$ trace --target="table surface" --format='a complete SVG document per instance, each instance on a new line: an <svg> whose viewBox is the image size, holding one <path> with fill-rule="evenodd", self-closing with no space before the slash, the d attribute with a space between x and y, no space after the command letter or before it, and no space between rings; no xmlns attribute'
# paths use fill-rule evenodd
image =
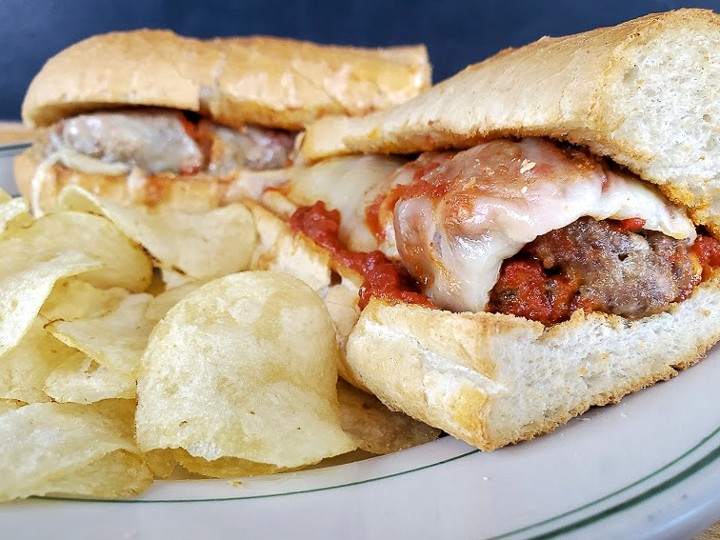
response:
<svg viewBox="0 0 720 540"><path fill-rule="evenodd" d="M7 121L0 121L0 145L35 141L42 131L28 128L17 122Z"/></svg>

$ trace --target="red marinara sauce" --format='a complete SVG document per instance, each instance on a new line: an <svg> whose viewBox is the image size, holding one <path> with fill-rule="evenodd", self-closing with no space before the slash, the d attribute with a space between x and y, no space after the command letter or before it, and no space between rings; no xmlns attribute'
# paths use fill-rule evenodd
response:
<svg viewBox="0 0 720 540"><path fill-rule="evenodd" d="M506 290L513 290L511 300L504 303L503 309L498 309L491 300L488 305L489 311L510 314L551 325L569 318L571 311L571 305L579 286L577 282L567 276L559 275L549 276L538 259L528 257L515 257L508 260L503 267L499 280L494 290L500 295Z"/></svg>
<svg viewBox="0 0 720 540"><path fill-rule="evenodd" d="M500 296L506 291L513 291L501 309L491 300L488 306L489 311L510 314L540 322L547 326L567 320L576 309L583 309L587 312L602 310L601 304L591 296L585 296L580 300L576 295L582 283L576 276L549 273L538 259L522 253L505 261L493 292ZM683 291L676 301L682 301L691 295L694 287L702 281L708 279L714 270L720 267L720 241L705 234L699 234L689 250L697 259L701 272L687 290ZM635 232L641 230L645 224L644 220L638 218L617 221L612 224L616 229L626 232Z"/></svg>
<svg viewBox="0 0 720 540"><path fill-rule="evenodd" d="M697 238L690 250L697 258L702 268L702 279L707 279L713 270L711 269L720 267L720 242L714 238L703 234L697 236Z"/></svg>
<svg viewBox="0 0 720 540"><path fill-rule="evenodd" d="M304 233L319 245L328 250L336 262L357 272L363 277L363 283L359 290L360 307L364 308L372 296L392 301L419 304L428 307L435 307L430 299L417 291L417 285L401 266L391 261L381 251L359 252L349 250L339 238L340 214L337 210L328 210L321 200L313 205L299 208L290 219L290 225L293 231Z"/></svg>

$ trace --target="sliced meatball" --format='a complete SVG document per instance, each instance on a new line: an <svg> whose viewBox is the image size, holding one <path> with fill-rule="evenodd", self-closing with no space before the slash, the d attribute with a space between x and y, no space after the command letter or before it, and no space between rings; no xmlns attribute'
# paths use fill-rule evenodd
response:
<svg viewBox="0 0 720 540"><path fill-rule="evenodd" d="M103 112L80 115L63 121L58 124L53 135L54 143L57 148L68 147L78 152L101 160L108 163L122 163L131 166L137 166L151 173L168 172L192 173L198 171L203 163L203 155L196 141L187 133L182 114L176 111L154 110L133 110L129 111Z"/></svg>
<svg viewBox="0 0 720 540"><path fill-rule="evenodd" d="M209 157L208 172L219 175L224 175L240 169L259 170L277 169L287 167L290 163L296 137L296 133L280 130L276 130L255 126L247 125L238 129L233 129L206 121L202 121L200 125L200 131L207 130L212 140Z"/></svg>
<svg viewBox="0 0 720 540"><path fill-rule="evenodd" d="M506 261L499 280L491 294L490 310L524 316L532 315L533 310L537 311L538 293L547 305L548 318L541 322L552 323L567 319L575 309L582 308L588 311L601 311L635 319L662 312L673 302L683 299L691 292L699 277L690 255L688 242L674 239L654 231L629 232L613 221L597 221L591 218L581 218L570 225L541 236L526 246L517 260L537 261L533 275L535 284L532 296L528 291L527 280L517 279L517 262ZM542 279L537 274L540 265L543 271ZM558 284L562 284L562 294L557 294Z"/></svg>
<svg viewBox="0 0 720 540"><path fill-rule="evenodd" d="M53 150L67 148L108 163L120 163L131 167L136 166L152 174L166 172L189 175L204 171L217 176L225 176L240 169L261 170L287 167L291 160L296 133L248 125L236 129L220 125L208 120L191 121L180 111L157 109L134 109L83 114L60 122L52 132Z"/></svg>

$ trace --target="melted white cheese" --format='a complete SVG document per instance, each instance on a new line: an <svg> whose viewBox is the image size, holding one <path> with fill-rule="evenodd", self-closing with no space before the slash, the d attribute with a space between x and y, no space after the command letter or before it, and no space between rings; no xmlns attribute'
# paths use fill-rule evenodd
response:
<svg viewBox="0 0 720 540"><path fill-rule="evenodd" d="M308 206L322 200L329 209L339 210L341 216L340 239L351 249L357 251L370 251L378 249L378 242L368 227L365 218L365 210L383 190L384 185L383 181L403 164L403 160L382 156L348 156L328 160L294 171L292 181L288 184L286 196L298 206Z"/></svg>
<svg viewBox="0 0 720 540"><path fill-rule="evenodd" d="M80 171L89 174L102 174L114 176L127 173L129 169L125 164L106 163L94 158L79 153L64 146L49 155L40 162L36 168L30 183L30 205L33 215L40 218L44 213L41 208L41 195L44 187L56 181L53 166L57 163L61 163L67 168Z"/></svg>
<svg viewBox="0 0 720 540"><path fill-rule="evenodd" d="M128 171L132 166L137 166L151 173L157 173L165 171L176 172L197 170L203 165L203 155L196 141L191 138L184 127L181 114L175 110L128 110L83 114L63 120L50 135L56 149L68 148L81 155L115 165L124 165Z"/></svg>
<svg viewBox="0 0 720 540"><path fill-rule="evenodd" d="M353 251L381 250L390 258L400 260L437 306L455 311L483 311L488 300L488 294L496 282L502 262L539 236L564 227L586 215L598 220L639 218L645 220L644 229L659 231L676 239L695 239L695 227L683 209L668 201L655 187L627 174L617 172L581 153L573 157L553 143L542 139L525 139L519 142L504 140L486 143L456 154L426 154L400 168L398 160L382 156L345 157L332 159L298 171L287 186L288 198L298 205L310 205L319 200L342 213L340 237ZM395 186L413 184L418 178L439 184L450 182L446 193L439 201L425 195L402 196L397 202L390 196L380 210L381 239L376 238L366 223L366 208L381 194L390 192Z"/></svg>
<svg viewBox="0 0 720 540"><path fill-rule="evenodd" d="M58 159L66 168L79 171L88 174L98 174L112 176L118 176L127 174L132 167L124 163L114 162L106 162L88 155L80 153L68 147L62 147L57 152Z"/></svg>
<svg viewBox="0 0 720 540"><path fill-rule="evenodd" d="M395 205L394 224L400 258L413 276L423 285L423 291L440 307L456 311L480 311L485 308L489 293L497 280L502 262L539 236L564 227L586 215L598 220L640 218L645 221L644 229L657 230L677 239L695 238L695 227L683 210L668 201L653 187L635 178L608 170L598 163L587 160L572 160L554 144L541 139L526 139L519 142L501 141L501 149L497 140L460 153L430 174L436 183L451 182L450 189L439 201L422 195L402 199ZM494 159L498 155L513 156L508 162Z"/></svg>

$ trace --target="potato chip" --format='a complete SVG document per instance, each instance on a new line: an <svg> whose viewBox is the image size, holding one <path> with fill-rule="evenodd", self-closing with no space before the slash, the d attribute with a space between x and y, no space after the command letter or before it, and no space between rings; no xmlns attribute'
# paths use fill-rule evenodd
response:
<svg viewBox="0 0 720 540"><path fill-rule="evenodd" d="M7 412L15 410L27 404L22 401L10 399L0 399L0 415L1 415Z"/></svg>
<svg viewBox="0 0 720 540"><path fill-rule="evenodd" d="M223 457L232 457L289 468L315 463L326 457L350 451L356 446L340 428L335 387L337 350L332 324L321 299L303 282L284 274L265 272L245 272L227 276L207 283L178 302L156 326L142 360L138 380L137 440L142 449L185 448L191 455L213 461Z"/></svg>
<svg viewBox="0 0 720 540"><path fill-rule="evenodd" d="M178 463L189 472L212 478L235 478L249 476L255 476L271 474L284 470L275 465L254 462L240 458L226 457L222 457L215 460L209 461L203 458L190 455L185 449L176 449L175 456Z"/></svg>
<svg viewBox="0 0 720 540"><path fill-rule="evenodd" d="M99 412L105 419L113 424L114 429L124 437L134 439L135 429L134 420L136 409L136 400L120 399L109 399L92 404L89 408ZM133 447L132 451L137 451L138 447Z"/></svg>
<svg viewBox="0 0 720 540"><path fill-rule="evenodd" d="M161 269L154 267L153 270L153 278L149 287L144 291L155 296L165 291L167 287L162 277L162 273Z"/></svg>
<svg viewBox="0 0 720 540"><path fill-rule="evenodd" d="M70 474L64 472L60 474L46 479L43 486L44 491L43 495L54 496L61 496L86 497L108 499L128 498L136 496L149 487L153 480L152 472L142 458L136 454L122 450L117 450L79 467Z"/></svg>
<svg viewBox="0 0 720 540"><path fill-rule="evenodd" d="M179 287L195 281L197 281L197 279L175 269L167 268L159 268L162 280L165 290Z"/></svg>
<svg viewBox="0 0 720 540"><path fill-rule="evenodd" d="M37 316L42 305L59 279L82 273L101 266L99 261L77 251L60 252L47 261L34 263L24 269L17 269L12 273L0 275L0 357L16 346Z"/></svg>
<svg viewBox="0 0 720 540"><path fill-rule="evenodd" d="M393 412L380 402L375 396L357 389L339 378L337 388L340 407L341 426L353 439L359 448L374 454L387 454L423 444L437 439L441 435L441 430L431 427L400 412Z"/></svg>
<svg viewBox="0 0 720 540"><path fill-rule="evenodd" d="M34 221L34 217L30 214L28 202L23 197L13 197L0 188L0 234L10 229L29 226Z"/></svg>
<svg viewBox="0 0 720 540"><path fill-rule="evenodd" d="M47 325L47 330L64 343L83 352L99 364L117 373L134 376L141 356L144 351L149 336L155 323L145 318L145 312L149 303L154 298L150 294L141 293L128 296L112 311L100 317L79 319L68 321L55 321Z"/></svg>
<svg viewBox="0 0 720 540"><path fill-rule="evenodd" d="M18 227L27 227L35 220L30 214L28 204L23 198L17 197L18 198L0 201L0 234L5 233L8 229L12 230Z"/></svg>
<svg viewBox="0 0 720 540"><path fill-rule="evenodd" d="M358 289L352 282L344 278L339 283L329 287L324 297L324 301L334 325L338 346L341 352L338 363L338 375L359 388L364 388L361 382L354 376L353 372L348 366L345 354L347 340L360 316Z"/></svg>
<svg viewBox="0 0 720 540"><path fill-rule="evenodd" d="M43 262L63 251L80 251L101 262L102 269L85 273L82 277L91 283L102 288L117 286L136 292L144 291L152 280L152 264L146 253L109 221L103 217L75 212L63 212L44 216L36 220L30 227L17 230L12 235L0 237L0 250L3 254L0 264L0 275L6 275L28 267L37 261Z"/></svg>
<svg viewBox="0 0 720 540"><path fill-rule="evenodd" d="M48 375L44 384L44 390L46 394L58 402L64 403L68 402L86 404L113 398L135 398L136 381L133 375L117 372L99 364L80 351L76 351L76 353L67 358Z"/></svg>
<svg viewBox="0 0 720 540"><path fill-rule="evenodd" d="M101 289L79 278L71 277L57 282L52 291L40 310L40 314L50 321L61 319L66 321L84 318L100 317L115 309L130 293L126 289L118 287L107 289Z"/></svg>
<svg viewBox="0 0 720 540"><path fill-rule="evenodd" d="M145 247L154 258L159 261L161 267L178 271L194 278L211 278L247 269L256 243L256 232L253 217L244 205L237 203L200 213L188 213L165 207L124 207L110 200L99 197L77 186L65 187L60 196L60 208L75 209L100 213L108 218L130 237Z"/></svg>
<svg viewBox="0 0 720 540"><path fill-rule="evenodd" d="M168 311L179 301L198 288L207 282L203 280L194 280L183 285L168 289L155 297L149 302L145 315L148 320L154 321L158 321L163 318Z"/></svg>
<svg viewBox="0 0 720 540"><path fill-rule="evenodd" d="M80 353L70 348L57 340L43 328L43 321L37 317L31 324L27 332L17 346L0 358L0 398L21 400L29 403L50 401L50 397L44 392L45 379L66 359Z"/></svg>
<svg viewBox="0 0 720 540"><path fill-rule="evenodd" d="M162 479L170 477L174 472L176 468L177 462L175 455L176 450L164 449L156 449L142 454L143 459L155 477Z"/></svg>
<svg viewBox="0 0 720 540"><path fill-rule="evenodd" d="M3 442L3 450L0 454L0 500L8 500L36 495L61 494L101 497L113 497L134 495L146 489L152 481L152 474L138 453L132 438L132 424L133 402L128 400L111 400L125 403L104 402L96 405L61 404L53 403L30 404L0 416L0 438Z"/></svg>

